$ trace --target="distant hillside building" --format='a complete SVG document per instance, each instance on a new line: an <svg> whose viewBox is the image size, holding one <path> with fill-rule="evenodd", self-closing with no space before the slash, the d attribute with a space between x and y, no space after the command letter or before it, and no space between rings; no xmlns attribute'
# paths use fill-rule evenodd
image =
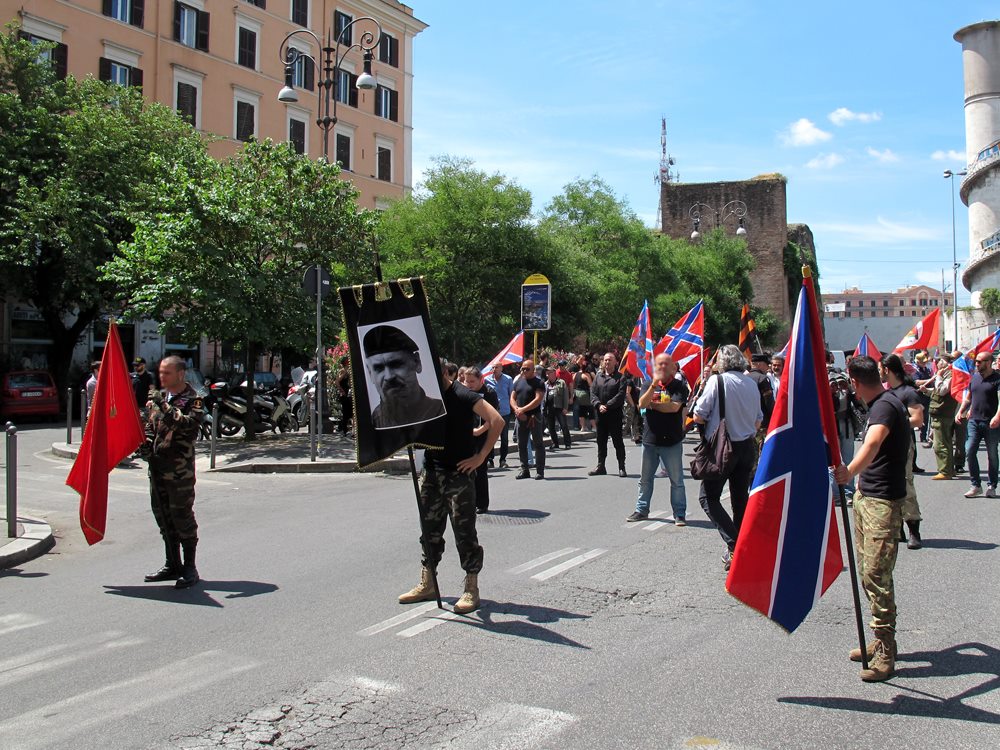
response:
<svg viewBox="0 0 1000 750"><path fill-rule="evenodd" d="M936 308L951 309L952 295L925 285L916 285L899 289L894 292L867 292L854 287L838 292L825 291L822 296L824 313L824 331L829 348L852 351L866 330L882 352L890 351L916 323L921 318ZM951 334L942 321L942 331L948 339Z"/></svg>

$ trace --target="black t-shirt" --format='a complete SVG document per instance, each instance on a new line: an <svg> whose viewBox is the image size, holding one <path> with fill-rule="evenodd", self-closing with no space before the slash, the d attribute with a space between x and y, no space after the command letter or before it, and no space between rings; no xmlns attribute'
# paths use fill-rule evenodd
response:
<svg viewBox="0 0 1000 750"><path fill-rule="evenodd" d="M514 384L514 391L516 403L519 407L523 407L532 401L535 397L537 391L541 391L544 395L545 387L541 380L536 376L519 378ZM527 412L528 415L536 415L540 412L541 406L541 401L537 407Z"/></svg>
<svg viewBox="0 0 1000 750"><path fill-rule="evenodd" d="M874 425L884 425L890 431L880 446L875 458L859 476L859 490L866 496L888 500L901 500L906 494L905 474L909 448L912 438L906 407L892 391L885 391L869 403L868 422L868 430Z"/></svg>
<svg viewBox="0 0 1000 750"><path fill-rule="evenodd" d="M683 410L670 413L660 412L648 407L645 411L643 435L643 444L654 446L671 446L681 442L684 438L684 433L682 416ZM664 387L657 379L653 392L653 402L674 402L682 406L686 404L689 393L689 389L683 381L673 378ZM646 380L641 387L641 393L645 393L653 381Z"/></svg>
<svg viewBox="0 0 1000 750"><path fill-rule="evenodd" d="M890 389L904 405L908 408L919 406L923 406L919 395L915 388L904 383Z"/></svg>
<svg viewBox="0 0 1000 750"><path fill-rule="evenodd" d="M154 380L153 375L147 370L140 374L134 371L131 373L132 385L137 404L143 409L148 400L148 394L149 390L154 384Z"/></svg>
<svg viewBox="0 0 1000 750"><path fill-rule="evenodd" d="M475 439L472 433L478 418L474 411L475 404L483 397L457 382L453 382L443 395L444 404L447 411L445 426L446 433L444 449L426 449L424 461L425 468L441 469L455 471L458 462L476 454Z"/></svg>
<svg viewBox="0 0 1000 750"><path fill-rule="evenodd" d="M971 402L969 419L990 421L996 414L998 406L998 390L1000 390L1000 372L994 371L985 379L977 372L973 374L970 384L970 394Z"/></svg>

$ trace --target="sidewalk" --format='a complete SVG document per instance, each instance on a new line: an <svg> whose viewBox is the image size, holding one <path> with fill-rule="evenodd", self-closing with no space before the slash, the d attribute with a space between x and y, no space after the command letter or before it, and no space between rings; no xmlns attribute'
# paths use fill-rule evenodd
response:
<svg viewBox="0 0 1000 750"><path fill-rule="evenodd" d="M10 538L6 536L7 519L0 516L0 525L3 535L0 539L0 570L14 567L40 556L53 547L55 543L51 528L44 520L26 516L18 516L16 526L16 538Z"/></svg>

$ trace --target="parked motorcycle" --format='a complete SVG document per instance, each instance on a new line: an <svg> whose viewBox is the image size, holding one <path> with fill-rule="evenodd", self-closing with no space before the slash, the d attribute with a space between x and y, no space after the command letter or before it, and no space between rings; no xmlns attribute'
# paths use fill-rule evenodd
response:
<svg viewBox="0 0 1000 750"><path fill-rule="evenodd" d="M287 398L289 409L299 425L306 424L310 418L306 409L308 396L308 404L315 396L315 383L317 375L317 370L297 372L293 371L293 375L299 374L299 378L289 388Z"/></svg>
<svg viewBox="0 0 1000 750"><path fill-rule="evenodd" d="M256 433L279 430L283 432L296 431L299 423L289 409L287 400L275 391L255 393L252 400L253 416L253 428ZM244 427L248 404L246 388L230 388L226 382L216 382L211 385L210 390L218 406L219 423L215 427L222 436L235 436Z"/></svg>

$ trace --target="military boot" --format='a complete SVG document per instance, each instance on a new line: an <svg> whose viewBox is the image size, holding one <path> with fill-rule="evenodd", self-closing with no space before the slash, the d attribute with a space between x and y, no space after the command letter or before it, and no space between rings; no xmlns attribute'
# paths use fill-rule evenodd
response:
<svg viewBox="0 0 1000 750"><path fill-rule="evenodd" d="M905 521L909 531L909 539L908 537L907 547L914 550L922 548L922 540L920 534L920 520L916 521Z"/></svg>
<svg viewBox="0 0 1000 750"><path fill-rule="evenodd" d="M866 647L867 655L869 663L870 663L875 654L877 639L872 639L867 642ZM861 662L861 649L858 646L850 651L849 656L850 661ZM893 642L893 660L896 656L896 644L894 639Z"/></svg>
<svg viewBox="0 0 1000 750"><path fill-rule="evenodd" d="M889 679L895 675L895 663L896 645L893 631L888 629L880 629L876 631L875 649L867 670L862 669L860 673L861 679L866 682L881 682Z"/></svg>
<svg viewBox="0 0 1000 750"><path fill-rule="evenodd" d="M170 580L175 580L180 577L182 571L180 551L180 543L176 541L165 540L165 562L162 568L155 572L144 576L144 582L158 582Z"/></svg>
<svg viewBox="0 0 1000 750"><path fill-rule="evenodd" d="M465 576L464 591L454 607L455 614L465 614L476 610L480 604L480 599L478 587L478 575L470 573Z"/></svg>
<svg viewBox="0 0 1000 750"><path fill-rule="evenodd" d="M438 591L435 585L433 576L431 571L428 567L424 566L421 570L420 582L410 590L398 597L398 601L402 604L433 600L438 597Z"/></svg>
<svg viewBox="0 0 1000 750"><path fill-rule="evenodd" d="M197 540L184 540L181 544L183 552L183 562L182 573L176 582L175 587L179 589L188 588L198 583L200 579L195 563Z"/></svg>

